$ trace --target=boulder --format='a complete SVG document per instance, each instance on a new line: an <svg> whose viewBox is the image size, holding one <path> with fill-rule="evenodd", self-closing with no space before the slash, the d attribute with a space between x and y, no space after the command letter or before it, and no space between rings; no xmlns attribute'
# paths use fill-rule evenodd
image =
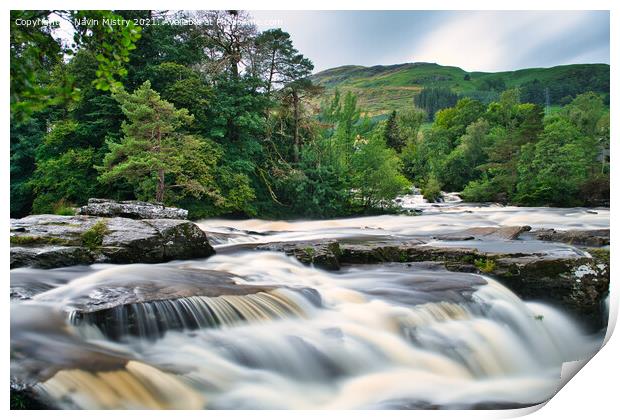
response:
<svg viewBox="0 0 620 420"><path fill-rule="evenodd" d="M103 199L92 198L88 200L88 204L78 209L77 214L104 217L119 217L135 219L187 219L188 211L184 209L171 207L167 207L160 203L151 203L139 201L118 201Z"/></svg>
<svg viewBox="0 0 620 420"><path fill-rule="evenodd" d="M580 245L596 247L606 246L610 244L610 229L582 230L566 230L542 229L540 230L532 231L531 235L539 240L555 242L561 242L576 245Z"/></svg>
<svg viewBox="0 0 620 420"><path fill-rule="evenodd" d="M283 252L294 257L304 264L310 265L329 270L338 270L340 267L339 257L340 253L339 243L335 240L319 242L313 241L290 243L277 243L260 245L255 249L267 251Z"/></svg>
<svg viewBox="0 0 620 420"><path fill-rule="evenodd" d="M186 220L160 219L139 220L119 217L109 218L86 216L35 215L20 219L11 219L11 268L26 266L41 268L51 268L100 262L123 264L128 263L156 263L179 259L205 258L215 253L208 241L206 234L195 224Z"/></svg>

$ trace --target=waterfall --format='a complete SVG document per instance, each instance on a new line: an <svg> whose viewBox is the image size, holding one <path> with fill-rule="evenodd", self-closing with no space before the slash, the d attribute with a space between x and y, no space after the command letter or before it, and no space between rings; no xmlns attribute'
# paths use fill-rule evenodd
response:
<svg viewBox="0 0 620 420"><path fill-rule="evenodd" d="M470 273L449 272L437 263L356 265L333 272L307 266L281 252L248 250L259 243L349 238L361 242L395 238L399 240L461 231L470 227L530 225L534 228L606 228L609 224L609 210L498 207L461 203L456 195L437 206L427 203L421 217L387 215L319 221L210 220L200 223L206 231L213 232L219 253L205 260L173 261L162 264L94 265L48 270L25 268L11 271L11 375L30 388L35 396L53 407L92 409L285 409L500 408L528 406L546 401L557 391L562 363L591 356L602 345L603 333L587 334L561 309L540 302L524 301L491 277ZM482 240L470 241L480 249L566 256L582 251L572 246L524 239L516 241ZM443 245L466 246L457 240ZM417 206L421 197L409 197Z"/></svg>
<svg viewBox="0 0 620 420"><path fill-rule="evenodd" d="M444 407L510 406L540 403L553 396L562 362L588 356L601 344L598 337L585 336L566 315L544 304L523 301L491 278L436 270L412 269L399 264L331 273L307 267L279 253L252 252L241 255L245 264L237 264L240 255L219 255L205 261L169 263L170 269L183 265L186 269L225 270L238 278L239 285L257 287L261 284L285 284L290 287L243 295L195 296L158 301L134 303L90 313L71 312L66 322L72 343L98 347L102 353L119 352L129 361L100 368L83 358L73 366L67 361L56 372L40 381L35 390L41 397L65 408L165 408L264 409ZM417 304L398 298L403 292L416 293L416 285L434 278L437 284L461 285L454 294L425 290L426 303ZM311 287L320 293L321 305L317 305L316 298L297 291ZM378 295L369 285L379 277L386 286ZM52 354L57 337L46 344Z"/></svg>
<svg viewBox="0 0 620 420"><path fill-rule="evenodd" d="M116 340L128 335L138 336L144 339L152 339L162 337L167 330L191 330L205 328L230 327L242 322L260 322L291 317L307 317L312 307L300 294L284 289L277 289L271 291L239 296L229 295L215 297L193 296L169 300L161 300L128 304L93 312L70 311L69 319L74 326L95 326L106 337Z"/></svg>

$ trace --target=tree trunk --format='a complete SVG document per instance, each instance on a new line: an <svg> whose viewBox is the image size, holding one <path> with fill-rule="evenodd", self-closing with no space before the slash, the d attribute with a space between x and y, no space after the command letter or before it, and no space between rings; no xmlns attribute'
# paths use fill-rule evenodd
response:
<svg viewBox="0 0 620 420"><path fill-rule="evenodd" d="M275 51L276 53L275 47L272 52L272 56L271 61L269 78L268 80L267 95L270 95L275 68Z"/></svg>
<svg viewBox="0 0 620 420"><path fill-rule="evenodd" d="M293 120L294 126L293 151L293 159L295 163L299 162L300 147L299 130L299 97L296 91L292 91L293 99L294 116Z"/></svg>
<svg viewBox="0 0 620 420"><path fill-rule="evenodd" d="M159 169L158 172L158 180L156 194L156 201L159 202L164 203L166 185L165 187L165 174L164 169Z"/></svg>

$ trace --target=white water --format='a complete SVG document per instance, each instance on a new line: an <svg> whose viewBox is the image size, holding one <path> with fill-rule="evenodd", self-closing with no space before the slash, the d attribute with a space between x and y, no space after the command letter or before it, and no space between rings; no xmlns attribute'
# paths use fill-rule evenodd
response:
<svg viewBox="0 0 620 420"><path fill-rule="evenodd" d="M225 236L221 245L291 241L334 239L355 237L380 238L384 237L401 238L451 233L473 227L492 226L515 226L528 225L535 229L600 229L609 227L609 209L527 207L503 206L497 204L481 205L461 202L459 198L452 193L444 193L445 202L428 204L420 194L402 196L400 205L405 208L423 210L422 216L390 215L323 220L275 221L255 219L237 220L210 219L197 222L203 230Z"/></svg>
<svg viewBox="0 0 620 420"><path fill-rule="evenodd" d="M12 374L30 379L37 393L62 408L132 408L301 409L390 408L437 406L447 408L533 404L548 400L557 389L562 362L588 357L600 347L602 337L585 335L564 313L547 305L523 301L491 278L471 274L453 273L423 265L392 264L354 267L337 272L328 272L303 265L282 253L238 250L202 260L180 261L157 265L97 266L51 270L19 269L12 271L12 284L24 288L23 296L35 295L32 300L12 302ZM384 216L324 221L279 222L254 220L242 221L209 220L201 223L206 230L223 232L219 247L240 243L334 237L403 236L459 230L467 227L524 224L539 227L607 228L608 210L522 208L506 207L474 207L454 202L428 208L422 216ZM112 297L129 295L139 298L128 307L100 312L86 323L74 310L90 300L100 305ZM249 292L212 297L202 294L203 277L221 273ZM152 293L161 293L168 300L149 302ZM124 324L112 334L104 326ZM318 292L320 301L308 289Z"/></svg>

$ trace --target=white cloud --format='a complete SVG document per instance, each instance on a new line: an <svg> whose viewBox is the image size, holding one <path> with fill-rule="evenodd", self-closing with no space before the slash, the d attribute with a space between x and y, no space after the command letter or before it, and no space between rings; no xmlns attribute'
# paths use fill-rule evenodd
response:
<svg viewBox="0 0 620 420"><path fill-rule="evenodd" d="M547 45L553 40L575 35L574 30L588 19L588 14L583 12L516 12L456 12L436 29L417 42L412 57L413 61L426 61L458 66L468 70L493 71L512 69L520 63L520 59L537 48Z"/></svg>

